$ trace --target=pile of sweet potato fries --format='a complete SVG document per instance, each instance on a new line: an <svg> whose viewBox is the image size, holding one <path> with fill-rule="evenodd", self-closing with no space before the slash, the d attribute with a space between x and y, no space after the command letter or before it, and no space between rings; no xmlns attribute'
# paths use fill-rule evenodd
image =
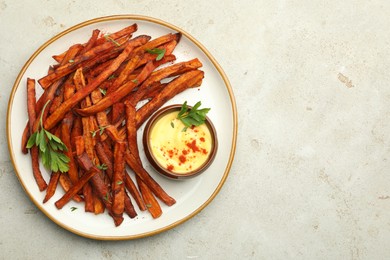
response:
<svg viewBox="0 0 390 260"><path fill-rule="evenodd" d="M113 219L117 227L123 222L125 213L131 218L138 216L132 200L136 203L140 211L148 210L154 219L163 214L159 201L169 206L175 204L175 199L168 195L143 167L139 154L137 143L137 129L158 109L167 101L186 89L200 86L205 73L198 69L203 65L197 58L183 62L177 62L173 52L181 37L180 33L171 33L152 39L149 35L132 36L137 30L137 23L110 34L102 34L97 28L86 43L75 44L63 53L52 57L57 63L49 67L48 74L37 81L44 90L43 94L36 100L36 80L27 78L27 93L28 121L22 139L22 151L27 154L30 150L34 177L40 190L45 192L44 204L53 196L58 186L62 187L65 193L55 204L58 209L62 208L71 200L81 202L86 212L102 213L106 210ZM42 127L62 140L68 149L62 151L69 159L67 172L52 171L48 184L40 171L39 150L36 145L27 150L26 145L30 136Z"/></svg>

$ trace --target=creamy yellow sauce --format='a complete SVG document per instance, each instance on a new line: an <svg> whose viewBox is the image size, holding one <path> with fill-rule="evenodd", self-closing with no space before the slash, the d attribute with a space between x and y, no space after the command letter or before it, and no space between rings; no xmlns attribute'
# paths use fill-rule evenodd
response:
<svg viewBox="0 0 390 260"><path fill-rule="evenodd" d="M176 173L185 173L196 170L204 164L210 155L210 153L212 146L212 136L210 131L206 124L194 127L190 127L183 131L185 125L177 118L178 112L174 111L163 116L153 125L149 137L151 152L159 164L170 171Z"/></svg>

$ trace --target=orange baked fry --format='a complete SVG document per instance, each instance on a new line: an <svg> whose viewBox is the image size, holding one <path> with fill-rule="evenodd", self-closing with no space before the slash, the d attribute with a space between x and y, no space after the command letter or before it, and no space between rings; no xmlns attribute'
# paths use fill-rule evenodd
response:
<svg viewBox="0 0 390 260"><path fill-rule="evenodd" d="M119 226L123 221L123 216L119 217L114 215L112 211L112 207L111 205L112 201L112 197L111 196L108 188L99 174L95 174L90 180L90 182L92 186L94 192L97 196L104 204L107 209L109 214L113 219L116 226ZM87 154L86 155L85 153L80 156L78 156L78 162L80 167L87 171L88 171L94 166L92 162L89 158Z"/></svg>
<svg viewBox="0 0 390 260"><path fill-rule="evenodd" d="M84 199L84 208L85 212L95 212L95 208L94 203L95 205L93 192L92 189L92 185L91 187L90 183L87 183L83 186L82 191L82 192Z"/></svg>
<svg viewBox="0 0 390 260"><path fill-rule="evenodd" d="M36 121L37 117L35 110L36 102L35 84L35 80L33 79L27 78L27 108L28 112L29 124L30 133L36 132L34 130L34 122ZM39 154L38 147L34 145L30 149L32 164L33 175L35 179L39 189L41 191L45 190L47 188L47 184L43 177L39 167Z"/></svg>
<svg viewBox="0 0 390 260"><path fill-rule="evenodd" d="M115 123L124 115L125 111L124 103L122 102L116 102L118 103L114 103L111 110L111 122Z"/></svg>
<svg viewBox="0 0 390 260"><path fill-rule="evenodd" d="M139 165L143 165L139 156L139 152L137 142L137 133L135 117L136 111L135 106L131 105L129 102L125 102L126 112L126 125L128 144L128 148L130 152L134 157L137 161ZM137 183L143 198L148 210L153 218L157 218L162 215L162 211L161 207L151 191L145 183L141 180L138 174L136 177Z"/></svg>
<svg viewBox="0 0 390 260"><path fill-rule="evenodd" d="M125 163L124 154L126 150L126 146L127 146L126 142L116 142L114 146L114 170L111 182L112 202L112 211L115 216L122 216L125 208L125 186L124 181L125 167Z"/></svg>
<svg viewBox="0 0 390 260"><path fill-rule="evenodd" d="M99 29L95 29L94 31L93 29L92 35L89 40L85 44L81 45L82 44L76 44L83 47L83 51L82 52L84 53L95 45L100 33L100 31ZM66 51L61 54L57 55L53 55L52 58L58 62L61 63L65 57L67 55L68 51Z"/></svg>
<svg viewBox="0 0 390 260"><path fill-rule="evenodd" d="M94 30L92 35L90 39L86 43L82 44L79 45L84 46L87 48L89 44L90 46L91 40L92 38L94 42L94 46L102 44L108 41L116 40L123 37L130 37L132 33L136 31L137 29L137 24L133 24L118 31L108 35L105 37L103 36L95 40L94 38L96 37L95 34L100 32L98 29ZM67 53L68 52L64 52L62 53L57 55L53 55L53 57L56 61L60 62Z"/></svg>
<svg viewBox="0 0 390 260"><path fill-rule="evenodd" d="M117 43L110 41L108 41L103 44L97 46L82 54L77 56L73 60L69 61L52 72L40 79L38 81L42 88L45 89L49 87L52 83L61 78L69 74L79 68L83 62L85 62L97 56L107 52L117 47L117 44L121 45L126 43L128 39L124 39Z"/></svg>
<svg viewBox="0 0 390 260"><path fill-rule="evenodd" d="M136 212L134 207L129 196L126 191L125 189L125 201L124 199L125 207L125 211L127 215L131 218L135 218L138 215L137 212Z"/></svg>
<svg viewBox="0 0 390 260"><path fill-rule="evenodd" d="M144 68L134 81L130 81L124 84L112 92L108 94L101 100L98 103L86 108L79 109L75 109L76 112L81 115L84 116L92 115L97 113L103 111L109 107L114 103L121 99L130 93L134 88L140 84L151 74L155 67L153 62L149 62Z"/></svg>
<svg viewBox="0 0 390 260"><path fill-rule="evenodd" d="M137 95L137 93L133 93L135 94L134 97L130 97L129 100L132 104L137 104L139 101L144 100L149 100L153 98L155 96L162 91L162 89L166 87L167 83L164 83L156 82L143 91L144 93L141 92L139 93L144 95Z"/></svg>
<svg viewBox="0 0 390 260"><path fill-rule="evenodd" d="M137 161L134 157L130 152L126 152L125 159L126 157L126 162L129 166L142 180L152 191L156 196L157 197L166 204L166 205L171 206L176 203L175 199L168 195L163 189L149 174Z"/></svg>
<svg viewBox="0 0 390 260"><path fill-rule="evenodd" d="M202 67L202 63L197 59L191 59L193 60L177 63L172 65L155 71L145 80L139 88L137 92L132 93L130 100L134 106L145 94L146 88L157 82L159 82L164 79L170 77L182 74L188 71L194 70Z"/></svg>
<svg viewBox="0 0 390 260"><path fill-rule="evenodd" d="M30 136L29 125L28 121L26 126L27 127L25 127L22 135L21 146L21 150L23 154L28 154L27 143Z"/></svg>
<svg viewBox="0 0 390 260"><path fill-rule="evenodd" d="M111 39L116 40L120 38L129 36L136 31L137 31L138 27L139 26L135 23L122 29L118 31L113 33L107 34L97 39L96 44L97 45L104 43L106 41Z"/></svg>
<svg viewBox="0 0 390 260"><path fill-rule="evenodd" d="M120 65L128 56L133 49L133 47L140 43L135 40L134 41L130 41L128 45L118 57L114 59L110 65L100 74L91 82L81 90L76 92L71 99L67 100L52 114L47 118L44 124L46 129L51 129L62 119L65 114L95 89L114 72Z"/></svg>
<svg viewBox="0 0 390 260"><path fill-rule="evenodd" d="M94 212L95 210L94 205L93 192L90 183L86 183L83 187L82 189L82 193L84 197L84 208L85 212ZM73 137L74 143L74 147L75 155L77 156L81 156L85 151L85 147L84 140L83 136L79 135L80 136L75 136ZM77 117L78 118L79 118L81 123L81 118ZM84 174L78 174L82 176Z"/></svg>
<svg viewBox="0 0 390 260"><path fill-rule="evenodd" d="M74 184L78 181L78 168L74 159L73 154L71 142L71 129L73 125L74 117L73 113L68 113L62 121L61 128L61 135L62 141L68 149L63 153L69 158L68 167L69 165L68 175L73 185Z"/></svg>
<svg viewBox="0 0 390 260"><path fill-rule="evenodd" d="M63 173L61 174L60 175L59 182L64 191L66 192L73 186L67 174ZM80 195L76 195L72 198L77 202L82 202L83 200L84 199L79 196Z"/></svg>
<svg viewBox="0 0 390 260"><path fill-rule="evenodd" d="M130 59L127 63L126 65L117 78L115 78L110 88L108 93L109 93L116 89L124 83L125 83L129 75L134 71L138 64L141 58L140 55L136 55Z"/></svg>
<svg viewBox="0 0 390 260"><path fill-rule="evenodd" d="M44 199L43 202L44 203L46 203L55 193L59 180L61 173L62 172L52 172L51 175L48 186L46 190L46 194Z"/></svg>
<svg viewBox="0 0 390 260"><path fill-rule="evenodd" d="M159 218L162 214L162 210L157 200L154 196L152 192L144 182L137 176L137 183L148 211L154 219Z"/></svg>
<svg viewBox="0 0 390 260"><path fill-rule="evenodd" d="M167 84L165 88L147 103L138 110L136 114L136 123L138 129L149 116L159 108L167 101L179 93L189 88L196 87L200 85L202 80L204 76L204 72L200 70L194 70L185 73L179 76L169 83Z"/></svg>
<svg viewBox="0 0 390 260"><path fill-rule="evenodd" d="M141 196L130 176L129 176L127 172L126 171L125 178L125 183L126 187L136 201L137 204L141 211L143 211L147 209L146 205ZM110 125L105 128L108 135L114 142L123 141L124 139L119 133L114 125ZM104 149L107 155L111 156L112 157L110 150L105 146ZM143 176L146 178L151 178L148 174L147 176ZM149 182L153 182L153 179L152 181ZM160 189L162 190L161 186ZM126 160L127 162L127 157Z"/></svg>
<svg viewBox="0 0 390 260"><path fill-rule="evenodd" d="M180 33L176 33L174 34L171 33L164 35L154 39L139 47L134 51L137 52L146 52L164 44L171 41L176 40L177 40L179 36L180 39Z"/></svg>
<svg viewBox="0 0 390 260"><path fill-rule="evenodd" d="M94 175L99 173L100 171L97 167L93 166L85 173L83 175L64 195L57 201L55 202L55 206L59 209L63 208L82 188Z"/></svg>
<svg viewBox="0 0 390 260"><path fill-rule="evenodd" d="M109 178L112 180L113 172L113 162L112 164L113 156L111 150L106 151L102 143L98 142L95 146L96 153L99 158L100 162L106 166L106 170L105 171ZM130 198L126 192L125 193L125 211L129 216L129 217L133 218L138 215L137 214L131 201ZM135 192L129 190L137 204L138 205L143 205L144 207L139 206L141 210L146 210L146 208L139 193L134 184ZM129 177L125 171L125 178L124 182L127 189L126 177ZM130 181L132 182L131 178Z"/></svg>
<svg viewBox="0 0 390 260"><path fill-rule="evenodd" d="M164 57L165 58L171 56L175 57L172 54L173 51L177 45L178 41L174 40L171 41L161 46L158 46L158 49L165 50ZM146 52L143 57L138 66L144 65L145 64L149 61L151 60L155 60L157 58L158 54L154 54L152 53Z"/></svg>
<svg viewBox="0 0 390 260"><path fill-rule="evenodd" d="M98 38L100 33L100 30L98 29L96 29L92 31L92 34L81 53L84 53L88 51L94 47L97 43Z"/></svg>
<svg viewBox="0 0 390 260"><path fill-rule="evenodd" d="M65 79L62 79L51 85L48 89L46 89L42 95L38 100L36 109L37 113L40 113L44 105L48 100L52 100L53 99L58 87L61 85L64 80ZM78 53L82 50L83 46L79 44L78 44L71 46L66 53L66 55L62 61L60 62L60 66L64 65L74 58Z"/></svg>

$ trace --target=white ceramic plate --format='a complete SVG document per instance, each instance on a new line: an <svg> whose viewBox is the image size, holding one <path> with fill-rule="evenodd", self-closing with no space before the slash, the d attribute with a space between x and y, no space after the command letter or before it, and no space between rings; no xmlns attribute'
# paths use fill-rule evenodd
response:
<svg viewBox="0 0 390 260"><path fill-rule="evenodd" d="M222 69L208 51L194 38L179 28L163 21L148 17L127 15L98 18L81 23L55 36L40 47L25 64L18 76L13 87L9 101L7 119L7 134L10 155L17 175L21 184L30 198L41 211L53 221L62 227L79 235L90 238L104 240L116 240L133 239L153 235L174 227L194 216L210 203L220 190L228 175L233 159L235 151L237 131L237 112L233 93L227 78ZM47 73L48 66L55 63L51 56L61 53L74 43L82 43L87 41L93 30L97 28L106 33L114 32L133 23L138 23L138 32L134 35L145 34L150 35L154 38L170 32L181 32L183 36L177 48L174 53L177 57L177 61L189 60L196 57L200 59L204 66L205 77L201 87L188 90L178 95L166 104L183 103L186 99L189 104L195 104L198 100L202 101L202 107L210 107L209 116L216 128L219 141L219 149L213 164L202 175L190 180L180 181L169 180L157 174L143 156L144 166L161 186L178 202L169 208L162 203L163 215L157 219L152 219L148 212L138 212L138 216L132 220L125 215L125 220L119 227L115 227L113 221L107 213L98 215L84 212L83 205L72 202L68 203L63 209L59 210L53 205L63 194L62 188L58 188L55 195L46 204L41 203L46 193L39 191L32 174L30 156L21 153L21 136L27 120L26 95L26 81L27 77L38 79ZM49 173L41 167L45 179L49 181ZM37 83L37 96L41 95L42 91ZM139 130L139 137L142 136L143 126ZM73 212L71 207L78 207ZM142 148L140 137L139 143Z"/></svg>

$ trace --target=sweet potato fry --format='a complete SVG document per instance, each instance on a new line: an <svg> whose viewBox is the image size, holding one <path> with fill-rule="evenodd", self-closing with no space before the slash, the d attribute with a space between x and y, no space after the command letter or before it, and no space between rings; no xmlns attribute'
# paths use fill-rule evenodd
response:
<svg viewBox="0 0 390 260"><path fill-rule="evenodd" d="M111 34L109 34L110 39L116 40L123 37L130 37L132 33L136 31L137 29L137 24L133 24L118 31ZM94 42L94 46L102 44L109 40L109 38L103 36L95 40L94 41L95 35L98 31L100 34L99 30L94 30L92 35L88 42L87 42L83 44L78 44L88 49L88 44L89 46L92 38ZM53 57L56 61L60 62L67 53L67 51L65 52L57 55L53 55Z"/></svg>
<svg viewBox="0 0 390 260"><path fill-rule="evenodd" d="M85 212L95 212L95 208L94 203L95 205L93 192L92 189L92 185L91 187L90 183L87 183L83 186L82 191L82 193L84 197L84 208Z"/></svg>
<svg viewBox="0 0 390 260"><path fill-rule="evenodd" d="M114 146L114 170L112 179L111 183L112 199L113 197L112 206L112 211L115 216L122 216L124 211L125 205L124 203L125 199L124 177L125 171L125 165L124 154L127 146L126 142L116 142Z"/></svg>
<svg viewBox="0 0 390 260"><path fill-rule="evenodd" d="M82 63L104 53L108 52L116 47L118 47L117 44L121 45L126 43L127 39L124 39L117 43L109 41L97 46L82 54L77 56L69 62L59 67L54 71L40 79L38 81L42 88L45 89L49 87L52 83L61 78L69 74L74 71L80 67Z"/></svg>
<svg viewBox="0 0 390 260"><path fill-rule="evenodd" d="M176 34L169 33L169 34L164 35L154 39L141 46L136 49L135 50L136 53L140 52L144 52L151 49L155 48L168 42L175 40L177 40L179 34L176 33Z"/></svg>
<svg viewBox="0 0 390 260"><path fill-rule="evenodd" d="M94 166L90 168L90 170L83 174L83 176L66 192L60 199L55 202L56 208L60 209L68 203L83 187L92 177L100 171L99 169Z"/></svg>
<svg viewBox="0 0 390 260"><path fill-rule="evenodd" d="M136 116L137 128L141 126L147 118L167 101L179 93L189 88L199 86L200 83L204 76L204 72L200 70L194 70L185 73L178 77L172 81L157 95L151 100L143 106L137 111Z"/></svg>
<svg viewBox="0 0 390 260"><path fill-rule="evenodd" d="M28 122L25 127L22 135L21 146L21 150L23 154L28 154L27 143L30 136L29 126Z"/></svg>
<svg viewBox="0 0 390 260"><path fill-rule="evenodd" d="M34 121L35 123L37 117L36 114L35 109L36 103L35 84L35 80L28 78L27 81L27 108L28 112L29 124L30 133L36 132L34 130ZM43 177L39 167L39 153L37 145L30 148L30 150L32 165L33 175L35 179L39 189L41 191L45 190L47 188L47 184Z"/></svg>
<svg viewBox="0 0 390 260"><path fill-rule="evenodd" d="M134 23L135 24L133 24L122 29L118 31L107 35L111 39L116 40L120 38L129 36L136 31L137 31L138 27L138 25ZM108 40L108 38L103 36L98 39L97 38L96 45L97 45L101 44Z"/></svg>
<svg viewBox="0 0 390 260"><path fill-rule="evenodd" d="M172 54L172 53L177 44L177 42L178 41L174 40L163 45L158 47L160 49L165 49L164 58L169 57L171 57L168 59L173 60L171 59L176 57ZM146 52L143 57L141 61L139 62L139 66L143 65L152 60L154 60L156 59L158 54L154 54ZM164 63L167 62L166 60Z"/></svg>
<svg viewBox="0 0 390 260"><path fill-rule="evenodd" d="M115 124L124 114L125 110L124 103L120 102L118 102L113 104L111 112L111 122L113 122Z"/></svg>
<svg viewBox="0 0 390 260"><path fill-rule="evenodd" d="M135 218L138 215L134 208L134 207L129 196L126 192L125 190L125 201L124 199L125 207L125 211L127 215L131 218Z"/></svg>
<svg viewBox="0 0 390 260"><path fill-rule="evenodd" d="M88 95L96 88L113 73L128 56L133 49L134 45L130 44L126 47L123 51L104 71L85 87L81 90L76 92L72 98L68 100L64 101L60 107L52 114L47 118L44 124L46 129L50 129L56 125L71 108L72 108L79 102ZM132 43L135 44L134 40Z"/></svg>
<svg viewBox="0 0 390 260"><path fill-rule="evenodd" d="M45 197L43 201L43 203L46 203L55 193L55 191L57 187L59 181L60 175L62 173L58 172L52 172L51 175L48 186L46 190L46 194Z"/></svg>
<svg viewBox="0 0 390 260"><path fill-rule="evenodd" d="M95 114L104 110L111 106L112 104L121 99L131 92L134 88L143 82L152 72L155 67L153 63L149 62L144 68L134 81L130 81L124 84L112 92L108 94L101 100L96 104L92 106L85 108L79 109L75 109L76 112L81 115L84 116Z"/></svg>
<svg viewBox="0 0 390 260"><path fill-rule="evenodd" d="M144 201L146 205L147 209L153 218L157 218L161 216L162 215L162 211L161 207L151 191L145 183L140 179L138 179L137 182Z"/></svg>
<svg viewBox="0 0 390 260"><path fill-rule="evenodd" d="M75 136L73 137L74 141L74 148L76 149L74 149L76 156L78 156L82 155L85 151L85 147L84 140L83 136L79 135L81 136Z"/></svg>
<svg viewBox="0 0 390 260"><path fill-rule="evenodd" d="M169 196L162 188L149 174L137 161L130 152L125 153L126 162L129 166L142 180L152 191L158 198L166 204L166 205L171 206L176 203L175 199Z"/></svg>
<svg viewBox="0 0 390 260"><path fill-rule="evenodd" d="M61 173L63 174L60 174L59 182L64 191L67 192L72 186L72 184L67 174L65 173ZM81 202L84 200L79 195L75 195L74 197L73 195L73 200L75 200L77 202Z"/></svg>
<svg viewBox="0 0 390 260"><path fill-rule="evenodd" d="M129 192L136 202L138 207L141 211L143 211L147 210L146 204L145 203L140 193L132 179L127 171L125 171L125 184L126 188Z"/></svg>
<svg viewBox="0 0 390 260"><path fill-rule="evenodd" d="M137 142L137 134L136 123L135 119L136 111L135 106L134 106L128 102L125 102L126 114L126 124L128 143L128 148L130 152L134 157L139 165L143 165L139 156L139 152ZM148 210L153 218L157 218L161 216L162 212L161 207L158 202L155 198L152 192L137 174L136 179L138 186Z"/></svg>
<svg viewBox="0 0 390 260"><path fill-rule="evenodd" d="M93 48L96 44L100 33L100 30L98 29L94 29L96 30L93 30L92 34L81 53L84 53L88 51Z"/></svg>
<svg viewBox="0 0 390 260"><path fill-rule="evenodd" d="M136 55L130 59L126 65L117 78L116 77L110 88L108 93L109 93L116 89L124 83L125 83L128 77L134 70L138 64L141 58L140 55Z"/></svg>
<svg viewBox="0 0 390 260"><path fill-rule="evenodd" d="M53 99L49 106L49 113L53 113L60 105L63 102L64 98L64 88L62 84L57 90L57 94Z"/></svg>
<svg viewBox="0 0 390 260"><path fill-rule="evenodd" d="M123 216L118 217L113 214L111 204L112 197L111 196L108 188L105 184L103 180L101 178L99 174L94 174L90 180L90 182L93 187L93 191L104 204L112 218L113 218L115 225L118 226L123 222ZM83 155L79 156L78 155L78 160L79 166L88 171L89 170L93 167L94 167L92 162L88 157L88 155L84 153Z"/></svg>
<svg viewBox="0 0 390 260"><path fill-rule="evenodd" d="M136 202L138 206L141 211L145 211L147 209L145 204L141 196L141 195L133 181L127 172L126 170L124 180L126 188L130 193ZM108 157L106 158L112 161L113 159L113 155L109 147L103 143L97 143L96 147L97 153L103 155L103 154ZM115 141L122 141L125 140L121 137L120 137L115 127L113 126L106 127L109 137ZM109 168L111 163L107 163L107 167ZM106 160L101 157L103 161L107 161Z"/></svg>
<svg viewBox="0 0 390 260"><path fill-rule="evenodd" d="M69 158L69 162L68 164L69 166L68 175L73 185L74 184L78 181L78 169L75 161L73 155L71 141L71 129L73 125L74 117L73 113L68 113L63 120L61 126L61 138L63 142L68 149L63 153Z"/></svg>
<svg viewBox="0 0 390 260"><path fill-rule="evenodd" d="M93 195L93 199L94 213L95 214L97 215L98 214L104 213L105 209L105 206L101 199L99 197L96 193L91 194Z"/></svg>

